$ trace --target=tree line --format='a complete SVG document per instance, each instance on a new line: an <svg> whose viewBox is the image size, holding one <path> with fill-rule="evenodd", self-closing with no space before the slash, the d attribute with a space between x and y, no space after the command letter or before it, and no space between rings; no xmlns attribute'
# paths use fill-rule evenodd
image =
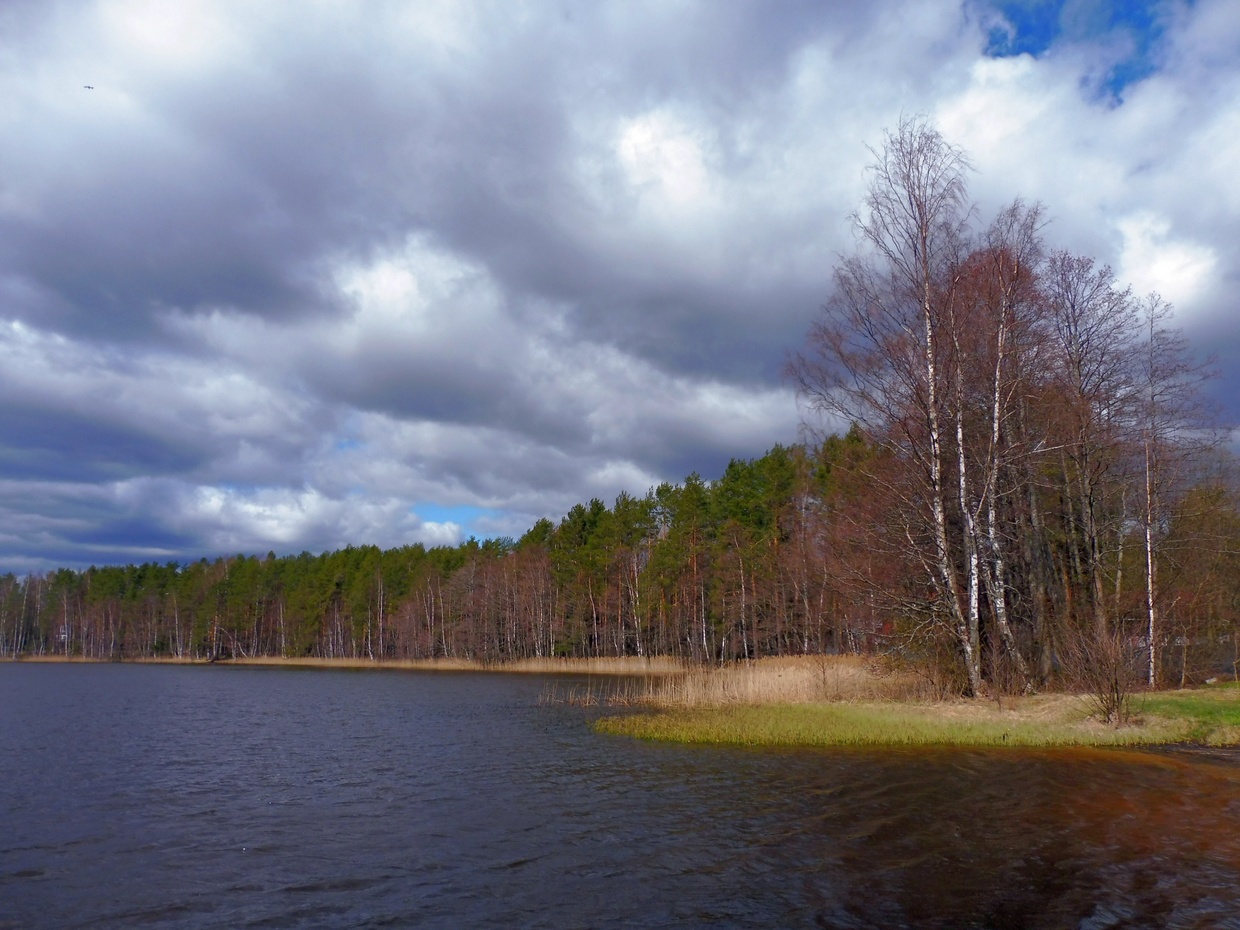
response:
<svg viewBox="0 0 1240 930"><path fill-rule="evenodd" d="M470 540L457 546L352 547L324 554L245 556L0 576L0 655L51 654L103 659L281 657L416 659L448 657L490 662L539 657L671 656L699 664L771 655L873 652L959 673L948 689L965 690L969 685L951 614L937 605L933 563L909 545L905 496L892 494L905 466L856 427L815 445L777 446L759 459L732 461L720 479L663 484L639 498L622 493L610 508L598 500L573 507L558 524L542 519L519 539ZM1234 657L1240 631L1240 507L1231 483L1208 475L1186 493L1171 497L1158 534L1160 675L1172 682ZM984 586L979 592L978 648L986 658L981 676L997 687L1016 687L1008 649L1026 657L1025 675L1051 677L1055 656L1073 630L1092 628L1096 620L1088 534L1073 494L1042 494L1062 476L1043 470L1034 498L1039 500L1038 524L1022 499L1022 530L1042 534L1013 541L1005 572L1010 644L999 631ZM1146 588L1143 522L1108 511L1096 522L1107 530L1098 547L1105 617L1117 630L1140 633ZM1117 507L1125 491L1111 486L1102 498Z"/></svg>
<svg viewBox="0 0 1240 930"><path fill-rule="evenodd" d="M695 663L767 656L877 650L942 676L946 690L969 694L1043 687L1073 663L1107 655L1140 660L1146 682L1177 682L1237 658L1240 651L1240 504L1230 462L1200 391L1209 370L1193 360L1161 297L1135 295L1092 259L1047 246L1042 208L1016 199L985 223L967 194L968 158L922 120L904 121L875 154L867 196L855 219L859 248L836 266L834 293L787 372L810 410L840 432L731 463L716 481L699 477L573 507L559 522L540 520L521 539L471 540L454 547L358 547L317 555L226 558L0 577L0 654L51 653L101 658L295 656L403 659L458 657L490 662L534 657L675 656Z"/></svg>
<svg viewBox="0 0 1240 930"><path fill-rule="evenodd" d="M469 540L458 546L353 547L325 554L262 558L245 555L186 563L144 564L0 577L0 652L78 655L97 658L297 656L402 659L458 657L488 662L534 657L677 656L698 663L767 655L868 649L882 631L881 619L866 603L846 604L833 563L848 541L835 539L831 512L858 493L853 484L857 464L873 452L857 430L812 448L777 446L758 459L733 461L715 482L691 475L681 484L664 483L641 498L622 493L610 508L597 499L573 507L558 524L541 519L520 539Z"/></svg>

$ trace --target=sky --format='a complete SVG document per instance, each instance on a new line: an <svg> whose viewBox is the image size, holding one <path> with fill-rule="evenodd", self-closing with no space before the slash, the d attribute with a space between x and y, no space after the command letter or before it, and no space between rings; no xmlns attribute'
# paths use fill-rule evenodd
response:
<svg viewBox="0 0 1240 930"><path fill-rule="evenodd" d="M519 536L542 516L557 521L573 504L699 474L716 478L728 461L798 440L802 411L780 371L829 296L834 264L857 247L852 225L874 146L906 116L922 115L972 158L971 192L983 216L1019 196L1046 206L1048 244L1097 258L1138 293L1160 292L1197 352L1216 356L1215 397L1240 417L1240 10L1232 0L1131 3L1096 0L726 0L297 3L4 0L0 19L0 572L336 549L349 545L454 544L469 537Z"/></svg>

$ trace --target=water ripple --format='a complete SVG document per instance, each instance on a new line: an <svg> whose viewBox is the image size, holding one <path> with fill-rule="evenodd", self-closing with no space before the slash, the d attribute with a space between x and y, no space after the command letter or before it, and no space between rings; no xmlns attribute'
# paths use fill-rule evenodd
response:
<svg viewBox="0 0 1240 930"><path fill-rule="evenodd" d="M593 735L580 709L538 706L544 682L520 677L200 668L0 666L0 930L52 927L669 927L990 928L1002 930L1069 928L1240 928L1240 761L1234 753L749 751L653 745Z"/></svg>

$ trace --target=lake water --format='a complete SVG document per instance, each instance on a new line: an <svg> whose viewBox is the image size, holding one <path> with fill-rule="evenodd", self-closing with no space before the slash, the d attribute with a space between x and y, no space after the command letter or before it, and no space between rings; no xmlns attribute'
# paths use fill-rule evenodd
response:
<svg viewBox="0 0 1240 930"><path fill-rule="evenodd" d="M0 928L470 927L1183 928L1240 928L1240 760L1226 753L750 751L648 744L591 733L586 710L540 704L548 679L504 675L105 665L77 666L0 664Z"/></svg>

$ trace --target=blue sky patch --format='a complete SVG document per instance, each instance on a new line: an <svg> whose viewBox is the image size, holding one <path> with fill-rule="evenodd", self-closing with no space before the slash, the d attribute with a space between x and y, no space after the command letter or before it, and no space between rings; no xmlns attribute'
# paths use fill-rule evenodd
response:
<svg viewBox="0 0 1240 930"><path fill-rule="evenodd" d="M1159 47L1163 36L1165 2L1125 2L1121 0L993 0L991 6L1004 17L1010 29L991 28L986 51L991 57L1007 57L1024 54L1040 57L1058 44L1089 43L1106 47L1116 58L1096 88L1099 93L1119 100L1128 86L1157 71Z"/></svg>

